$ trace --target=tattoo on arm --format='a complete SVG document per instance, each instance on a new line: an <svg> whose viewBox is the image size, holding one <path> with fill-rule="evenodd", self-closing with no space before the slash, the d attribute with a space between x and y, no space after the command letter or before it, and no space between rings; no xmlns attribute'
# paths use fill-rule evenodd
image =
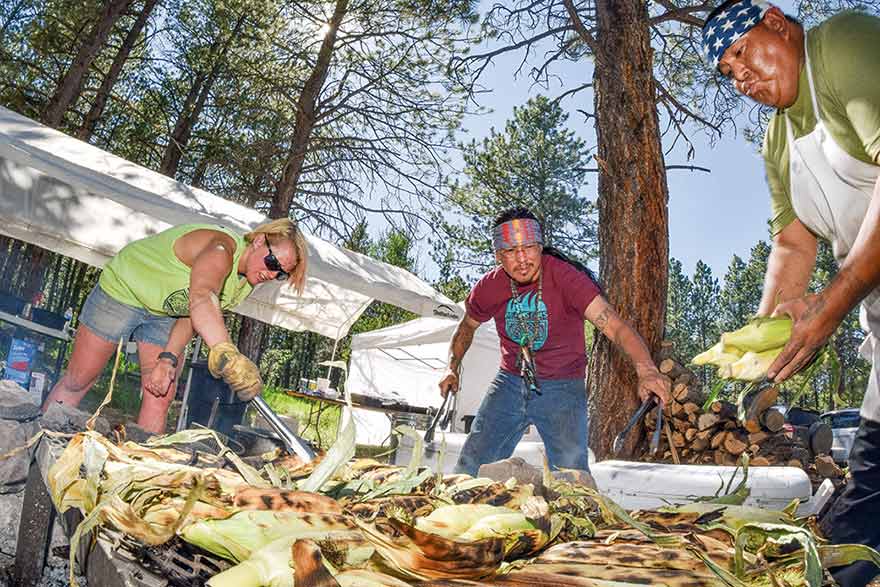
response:
<svg viewBox="0 0 880 587"><path fill-rule="evenodd" d="M609 320L611 316L611 308L606 306L601 312L595 319L594 323L597 328L604 333L607 326L608 326Z"/></svg>
<svg viewBox="0 0 880 587"><path fill-rule="evenodd" d="M468 328L459 327L456 331L451 342L449 358L449 368L457 372L460 370L462 361L465 354L469 348L472 342L475 331Z"/></svg>

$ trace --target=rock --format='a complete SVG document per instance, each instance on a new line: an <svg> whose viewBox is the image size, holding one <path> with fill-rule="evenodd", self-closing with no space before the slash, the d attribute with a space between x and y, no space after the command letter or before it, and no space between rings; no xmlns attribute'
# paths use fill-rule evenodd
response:
<svg viewBox="0 0 880 587"><path fill-rule="evenodd" d="M0 460L0 494L17 493L23 489L33 455L34 446L20 451L8 458ZM20 422L13 420L0 420L0 454L5 455L27 445L28 441L39 432L40 427L37 419L29 422Z"/></svg>
<svg viewBox="0 0 880 587"><path fill-rule="evenodd" d="M0 382L0 420L12 420L23 422L33 420L39 417L41 413L40 411L39 398L35 395L26 390L13 381L9 380L4 380Z"/></svg>
<svg viewBox="0 0 880 587"><path fill-rule="evenodd" d="M593 477L588 471L576 469L560 469L562 470L553 471L552 476L558 480L574 484L585 486L595 490L597 487L596 483Z"/></svg>
<svg viewBox="0 0 880 587"><path fill-rule="evenodd" d="M91 415L68 405L55 402L50 405L48 409L43 415L41 422L43 428L49 430L66 433L74 433L86 430L86 424ZM94 429L102 435L112 438L110 425L105 419L99 416L96 420Z"/></svg>
<svg viewBox="0 0 880 587"><path fill-rule="evenodd" d="M510 458L482 465L479 469L477 476L491 479L500 482L504 482L511 478L515 478L518 483L528 483L532 484L536 494L541 494L543 490L543 482L542 484L543 473L541 469L527 463L521 457L510 457Z"/></svg>

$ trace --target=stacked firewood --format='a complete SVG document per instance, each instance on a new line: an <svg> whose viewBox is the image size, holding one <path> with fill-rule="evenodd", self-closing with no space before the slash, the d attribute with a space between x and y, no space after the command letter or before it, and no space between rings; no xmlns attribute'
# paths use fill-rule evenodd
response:
<svg viewBox="0 0 880 587"><path fill-rule="evenodd" d="M700 379L690 370L672 356L671 343L664 342L658 368L673 381L672 390L673 401L665 408L658 450L652 454L649 444L657 425L656 410L650 412L646 417L645 461L694 464L735 465L739 463L743 454L748 454L751 466L796 466L808 472L815 482L825 478L842 479L843 473L829 456L832 440L831 428L821 421L808 426L794 426L786 424L784 414L772 408L777 402L778 388L770 386L744 398L743 418L739 419L737 405L727 401L714 401L705 412L702 408L708 398Z"/></svg>

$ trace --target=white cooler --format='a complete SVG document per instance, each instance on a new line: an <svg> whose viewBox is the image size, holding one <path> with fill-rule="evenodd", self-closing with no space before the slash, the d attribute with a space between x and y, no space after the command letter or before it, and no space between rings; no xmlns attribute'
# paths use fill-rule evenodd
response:
<svg viewBox="0 0 880 587"><path fill-rule="evenodd" d="M732 477L737 475L730 485L732 491L742 479L742 470L728 466L659 464L609 460L591 464L591 472L600 491L628 510L641 509L654 509L667 505L678 505L692 502L699 497L711 497L725 492ZM805 501L811 499L812 487L807 474L798 467L749 467L747 485L750 489L750 495L742 505L781 510L795 498Z"/></svg>

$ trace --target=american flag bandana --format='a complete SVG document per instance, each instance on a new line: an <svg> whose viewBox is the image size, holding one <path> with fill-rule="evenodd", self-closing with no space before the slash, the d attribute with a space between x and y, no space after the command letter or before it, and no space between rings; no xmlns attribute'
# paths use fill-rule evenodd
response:
<svg viewBox="0 0 880 587"><path fill-rule="evenodd" d="M505 222L495 227L493 231L493 246L496 251L514 248L518 246L534 244L543 244L543 238L540 226L536 220L528 218L519 218Z"/></svg>
<svg viewBox="0 0 880 587"><path fill-rule="evenodd" d="M702 54L704 58L713 68L717 68L721 57L728 48L761 21L764 15L773 5L763 0L742 0L729 6L706 22L702 30L703 44Z"/></svg>

